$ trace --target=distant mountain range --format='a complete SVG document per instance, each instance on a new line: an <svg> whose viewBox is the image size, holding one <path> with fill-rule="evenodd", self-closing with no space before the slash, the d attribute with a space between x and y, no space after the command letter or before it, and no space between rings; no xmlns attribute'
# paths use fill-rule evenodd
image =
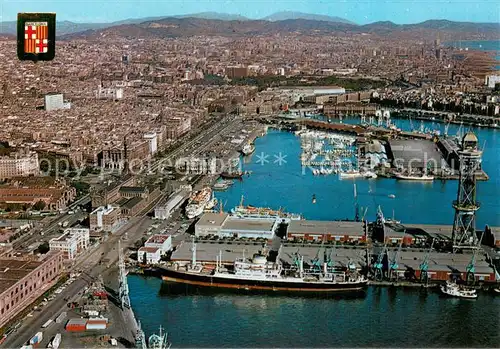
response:
<svg viewBox="0 0 500 349"><path fill-rule="evenodd" d="M322 21L340 23L344 23L356 25L357 24L346 19L334 16L311 14L299 12L287 11L282 12L278 12L263 18L261 20L274 21L281 21L293 19L303 19L317 21Z"/></svg>
<svg viewBox="0 0 500 349"><path fill-rule="evenodd" d="M238 15L209 12L178 16L168 17L161 16L123 20L109 23L78 23L67 21L57 22L57 37L70 39L75 37L84 38L97 38L105 36L118 36L134 38L153 38L176 37L195 35L217 35L228 36L251 35L262 35L278 33L295 33L328 34L353 32L354 33L371 33L380 35L419 36L428 38L438 32L448 39L477 39L482 38L491 39L500 37L500 23L482 23L456 22L444 20L431 20L420 23L400 25L389 22L377 22L365 25L358 25L343 18L287 11L276 13L259 20L254 20ZM16 34L16 21L10 22L0 22L0 34Z"/></svg>

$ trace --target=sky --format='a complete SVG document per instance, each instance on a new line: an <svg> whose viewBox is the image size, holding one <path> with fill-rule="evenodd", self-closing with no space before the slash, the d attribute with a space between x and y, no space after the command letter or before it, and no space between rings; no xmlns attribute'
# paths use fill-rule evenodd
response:
<svg viewBox="0 0 500 349"><path fill-rule="evenodd" d="M16 20L18 12L56 12L58 20L67 20L77 22L109 22L131 18L179 15L209 11L242 15L251 18L260 18L281 11L296 11L342 17L359 24L364 24L380 21L391 21L398 24L418 23L430 19L444 19L458 21L483 22L500 23L500 1L496 0L347 0L341 1L337 0L0 0L0 21L9 21Z"/></svg>

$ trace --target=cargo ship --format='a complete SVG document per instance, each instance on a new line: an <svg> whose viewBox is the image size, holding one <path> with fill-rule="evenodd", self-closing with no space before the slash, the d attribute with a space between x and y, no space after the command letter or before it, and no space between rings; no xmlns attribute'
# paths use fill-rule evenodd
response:
<svg viewBox="0 0 500 349"><path fill-rule="evenodd" d="M194 218L202 214L205 208L210 202L212 198L212 189L209 187L205 187L200 191L192 194L188 201L188 203L185 209L186 216L190 219Z"/></svg>
<svg viewBox="0 0 500 349"><path fill-rule="evenodd" d="M196 243L193 242L192 251L193 255L191 263L181 267L178 263L162 269L162 279L168 282L183 283L202 287L232 289L256 291L275 291L311 293L316 292L336 292L361 291L367 286L367 279L354 268L349 267L341 268L334 267L331 260L325 260L322 265L319 261L306 269L304 265L304 257L296 253L293 264L289 267L283 264L280 257L281 247L278 252L275 262L268 261L266 256L260 253L254 254L252 258L244 258L236 259L233 265L227 267L223 266L221 256L217 256L215 268L206 267L196 262Z"/></svg>

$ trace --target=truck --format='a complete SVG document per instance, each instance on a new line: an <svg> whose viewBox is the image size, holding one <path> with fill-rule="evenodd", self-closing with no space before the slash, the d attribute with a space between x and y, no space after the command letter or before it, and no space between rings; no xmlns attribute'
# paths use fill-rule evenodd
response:
<svg viewBox="0 0 500 349"><path fill-rule="evenodd" d="M30 339L29 343L30 345L35 346L40 343L43 339L43 334L42 332L38 332Z"/></svg>

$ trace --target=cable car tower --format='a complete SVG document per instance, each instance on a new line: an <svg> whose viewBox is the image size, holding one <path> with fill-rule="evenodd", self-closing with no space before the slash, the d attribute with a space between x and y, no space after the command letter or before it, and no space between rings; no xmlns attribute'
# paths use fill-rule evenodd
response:
<svg viewBox="0 0 500 349"><path fill-rule="evenodd" d="M478 147L478 140L474 133L469 132L462 138L461 150L458 152L460 160L459 177L459 184L457 198L453 203L453 207L455 210L455 215L452 233L453 250L463 247L470 247L476 245L476 235L475 218L476 212L480 206L476 199L476 171L480 168L482 152Z"/></svg>

